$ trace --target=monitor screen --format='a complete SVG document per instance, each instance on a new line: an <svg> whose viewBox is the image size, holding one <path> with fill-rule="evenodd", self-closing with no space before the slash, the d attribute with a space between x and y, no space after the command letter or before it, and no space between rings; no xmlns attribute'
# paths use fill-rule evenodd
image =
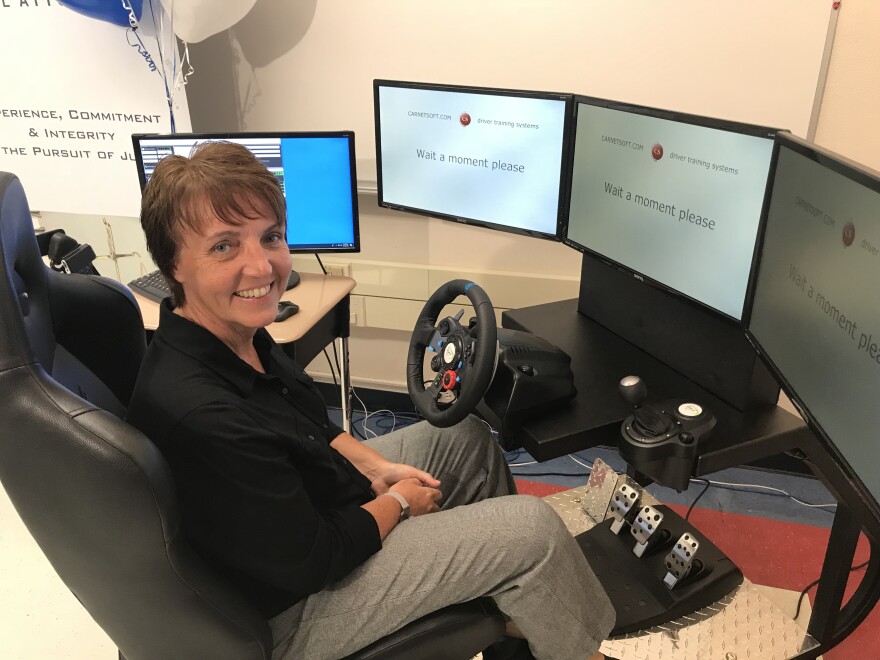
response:
<svg viewBox="0 0 880 660"><path fill-rule="evenodd" d="M133 135L133 142L142 190L160 159L173 154L188 156L195 145L202 142L217 140L239 143L248 148L278 179L286 198L287 214L287 242L291 252L358 252L360 248L353 132L328 133L250 133L212 134Z"/></svg>
<svg viewBox="0 0 880 660"><path fill-rule="evenodd" d="M766 187L775 130L766 128L581 97L577 97L570 204L563 240L577 249L585 250L635 274L640 279L667 289L740 321L742 317Z"/></svg>
<svg viewBox="0 0 880 660"><path fill-rule="evenodd" d="M378 80L374 82L378 192L381 206L512 232L556 240L566 154L566 138L572 95L409 83Z"/></svg>
<svg viewBox="0 0 880 660"><path fill-rule="evenodd" d="M800 140L780 134L763 237L754 284L748 331L753 342L776 372L784 388L814 428L827 440L876 500L880 500L880 407L876 398L880 387L880 256L880 175Z"/></svg>

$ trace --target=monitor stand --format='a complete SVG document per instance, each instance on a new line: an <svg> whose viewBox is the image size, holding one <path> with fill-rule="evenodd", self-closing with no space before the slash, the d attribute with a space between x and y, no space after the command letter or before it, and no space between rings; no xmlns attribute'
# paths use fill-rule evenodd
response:
<svg viewBox="0 0 880 660"><path fill-rule="evenodd" d="M294 288L301 282L301 278L297 271L291 270L287 283L285 290L289 290Z"/></svg>
<svg viewBox="0 0 880 660"><path fill-rule="evenodd" d="M749 342L740 323L691 302L639 281L630 274L609 265L586 253L583 257L578 311L667 365L672 369L740 411L776 404L779 393L778 385Z"/></svg>

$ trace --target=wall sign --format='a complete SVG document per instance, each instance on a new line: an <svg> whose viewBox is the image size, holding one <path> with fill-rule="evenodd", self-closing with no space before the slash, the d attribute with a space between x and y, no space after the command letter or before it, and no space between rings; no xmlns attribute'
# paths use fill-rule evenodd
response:
<svg viewBox="0 0 880 660"><path fill-rule="evenodd" d="M102 215L138 216L140 192L131 141L131 133L170 133L171 117L166 86L172 94L175 127L178 132L190 131L190 119L183 86L174 91L176 42L158 1L145 0L137 31L81 15L51 0L0 0L0 43L4 43L3 81L0 96L0 169L16 174L22 181L32 210Z"/></svg>

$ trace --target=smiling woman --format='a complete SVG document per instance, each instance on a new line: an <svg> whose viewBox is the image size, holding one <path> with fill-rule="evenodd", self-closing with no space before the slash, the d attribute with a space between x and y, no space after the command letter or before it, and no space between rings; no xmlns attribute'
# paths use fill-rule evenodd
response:
<svg viewBox="0 0 880 660"><path fill-rule="evenodd" d="M170 286L175 313L206 329L220 339L239 357L262 372L252 341L256 331L272 322L291 270L290 256L285 240L285 200L276 178L243 146L223 141L198 145L189 158L174 156L164 159L157 167L143 197L141 219L151 253Z"/></svg>
<svg viewBox="0 0 880 660"><path fill-rule="evenodd" d="M242 223L232 226L218 217L207 203L203 203L201 230L188 229L183 232L173 275L185 293L185 300L174 312L185 317L213 333L243 359L257 368L253 353L253 337L257 330L273 322L291 267L291 260L284 237L284 228L262 202L255 202L251 218L234 218Z"/></svg>
<svg viewBox="0 0 880 660"><path fill-rule="evenodd" d="M212 142L197 148L189 158L170 156L159 162L144 190L141 219L151 253L173 293L161 303L160 321L139 372L126 419L156 443L171 467L180 503L182 532L197 552L269 620L275 643L273 658L336 658L348 655L416 619L454 603L489 595L527 638L536 656L564 660L589 657L612 627L615 614L580 549L553 510L535 497L518 497L502 452L484 423L472 417L444 430L423 423L362 443L329 421L327 409L311 378L283 353L263 327L272 322L291 267L284 231L285 201L276 178L242 145Z"/></svg>

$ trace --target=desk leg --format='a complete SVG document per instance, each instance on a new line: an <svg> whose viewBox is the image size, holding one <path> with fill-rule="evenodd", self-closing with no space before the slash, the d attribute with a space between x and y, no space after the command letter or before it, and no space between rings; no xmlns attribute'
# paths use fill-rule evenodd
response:
<svg viewBox="0 0 880 660"><path fill-rule="evenodd" d="M351 387L349 365L349 350L348 337L340 337L340 363L339 367L340 375L340 390L341 408L343 420L343 430L350 434L352 433Z"/></svg>

